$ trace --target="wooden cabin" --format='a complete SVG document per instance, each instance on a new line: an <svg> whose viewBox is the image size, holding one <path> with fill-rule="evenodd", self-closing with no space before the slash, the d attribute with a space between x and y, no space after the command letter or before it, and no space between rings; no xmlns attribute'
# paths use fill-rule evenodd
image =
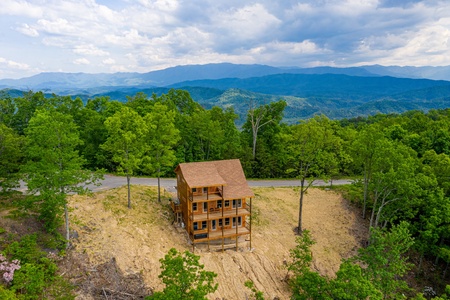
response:
<svg viewBox="0 0 450 300"><path fill-rule="evenodd" d="M194 249L196 243L207 243L209 248L211 243L218 244L224 249L225 244L229 245L229 241L235 241L237 251L239 238L245 236L251 244L251 201L254 195L247 183L240 161L237 159L227 160L189 163L180 163L175 170L177 177L177 199L171 203L175 216L175 220L186 230Z"/></svg>

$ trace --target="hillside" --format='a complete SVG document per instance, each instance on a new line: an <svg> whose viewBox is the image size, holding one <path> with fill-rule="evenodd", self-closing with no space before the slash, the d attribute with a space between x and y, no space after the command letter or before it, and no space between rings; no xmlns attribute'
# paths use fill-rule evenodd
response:
<svg viewBox="0 0 450 300"><path fill-rule="evenodd" d="M120 188L98 193L92 197L82 196L75 196L70 200L72 224L79 237L73 242L74 249L70 254L72 261L62 270L70 280L78 285L79 299L104 299L102 295L91 295L95 290L93 283L117 280L129 282L132 287L140 286L135 281L142 275L143 283L155 290L161 290L162 286L158 276L160 269L159 259L173 246L180 251L192 250L183 231L171 225L172 218L167 207L167 197L160 205L155 199L155 187L132 186L133 207L130 211L126 207L126 188ZM287 273L283 263L289 259L289 250L295 246L295 236L292 229L296 226L298 203L298 194L293 188L255 188L254 208L256 220L253 227L252 246L251 251L244 242L237 252L232 248L224 252L218 251L207 251L206 246L200 246L195 249L206 269L218 273L219 290L208 297L211 299L244 299L250 292L243 284L246 280L253 280L257 288L263 291L268 298L289 299L288 285L283 280ZM352 207L336 193L313 188L306 197L304 207L304 227L311 231L317 244L312 247L314 259L313 268L322 274L332 276L337 270L342 258L352 256L365 238L367 230ZM112 261L120 271L111 273L111 267L105 268L105 264L111 266ZM109 282L108 288L113 290L114 285L119 283ZM130 277L135 279L132 286ZM123 274L115 277L110 274Z"/></svg>
<svg viewBox="0 0 450 300"><path fill-rule="evenodd" d="M332 119L350 118L381 113L400 113L414 109L426 111L433 109L446 108L450 106L450 81L424 79L419 76L421 68L391 68L376 66L361 68L347 68L343 69L326 67L304 69L296 68L279 68L257 65L211 64L207 65L181 66L147 73L88 74L50 73L17 80L0 80L0 86L13 87L13 89L3 89L13 97L20 95L20 87L24 92L29 89L42 90L50 97L53 93L75 97L79 97L85 102L95 97L108 97L112 100L126 102L127 98L141 92L149 96L153 94L160 95L168 92L171 88L187 90L193 99L206 108L217 106L224 108L232 106L239 117L236 125L241 126L245 120L250 100L259 105L282 99L286 100L285 122L294 123L301 119L309 118L321 113ZM433 70L445 73L446 68L438 68ZM412 78L405 78L409 69ZM387 73L392 76L380 76Z"/></svg>

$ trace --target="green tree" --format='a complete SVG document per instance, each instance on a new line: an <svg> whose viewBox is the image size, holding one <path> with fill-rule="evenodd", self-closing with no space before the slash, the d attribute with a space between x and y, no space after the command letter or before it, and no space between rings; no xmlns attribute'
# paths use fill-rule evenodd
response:
<svg viewBox="0 0 450 300"><path fill-rule="evenodd" d="M69 220L67 204L67 195L74 192L78 193L87 191L81 184L88 184L99 180L99 174L94 173L83 170L84 159L80 157L76 149L81 143L76 125L70 115L65 115L52 109L38 109L30 121L25 131L26 135L26 153L27 161L22 170L30 193L38 194L41 200L40 211L40 218L44 220L47 230L54 231L58 225L58 218L63 209L65 217L66 240L69 241Z"/></svg>
<svg viewBox="0 0 450 300"><path fill-rule="evenodd" d="M287 269L292 272L296 276L305 272L309 270L312 261L312 257L311 246L315 244L315 242L311 236L310 231L304 230L301 235L296 237L296 247L290 250L290 255L291 261L288 265Z"/></svg>
<svg viewBox="0 0 450 300"><path fill-rule="evenodd" d="M23 148L24 138L15 133L12 129L1 123L0 124L0 187L2 191L6 191L12 188L17 187L19 178L19 171L23 156L22 148Z"/></svg>
<svg viewBox="0 0 450 300"><path fill-rule="evenodd" d="M402 278L411 267L406 256L407 252L414 243L408 228L409 224L402 221L399 225L392 227L390 231L373 228L371 233L370 242L368 247L359 249L359 253L355 260L361 262L367 266L363 271L366 278L370 280L377 289L381 291L386 299L394 299L398 294L408 290L407 283Z"/></svg>
<svg viewBox="0 0 450 300"><path fill-rule="evenodd" d="M372 176L374 160L375 160L377 155L380 148L379 143L383 140L384 136L378 124L368 126L361 130L358 134L356 138L353 142L350 149L352 154L354 163L358 166L361 166L363 170L363 190L364 188L362 214L363 218L366 218L366 211L368 196L368 189L370 181Z"/></svg>
<svg viewBox="0 0 450 300"><path fill-rule="evenodd" d="M340 138L336 136L329 120L321 115L314 118L303 122L297 125L292 126L290 134L284 134L284 138L286 143L289 157L288 164L291 167L286 171L290 174L294 174L300 181L299 214L297 232L302 233L302 221L303 199L305 194L309 188L317 178L321 178L325 179L330 175L325 173L330 163L334 164L337 159L336 156L339 151L340 142Z"/></svg>
<svg viewBox="0 0 450 300"><path fill-rule="evenodd" d="M123 107L123 104L117 101L112 101L107 97L97 97L93 99L89 99L84 109L80 113L79 119L80 137L83 141L83 145L80 149L80 152L87 161L87 166L92 169L103 168L113 171L114 169L114 164L111 153L110 153L100 147L105 143L108 136L108 132L105 125L105 122L107 118L112 116Z"/></svg>
<svg viewBox="0 0 450 300"><path fill-rule="evenodd" d="M218 289L218 284L214 284L214 278L218 275L213 272L203 270L205 265L200 264L199 261L200 257L188 251L181 253L172 247L162 260L160 260L162 272L159 276L165 285L163 292L156 292L146 299L177 300L196 300L207 299L206 295L214 292Z"/></svg>
<svg viewBox="0 0 450 300"><path fill-rule="evenodd" d="M256 107L254 101L249 102L249 108L247 114L247 119L244 125L243 124L243 129L248 131L251 133L252 141L251 143L252 147L252 156L255 160L256 156L257 139L261 129L271 123L278 124L280 123L283 117L283 112L287 104L284 100L279 100L281 101L274 102Z"/></svg>
<svg viewBox="0 0 450 300"><path fill-rule="evenodd" d="M343 261L338 272L335 279L330 279L322 276L316 272L311 271L310 267L312 260L312 254L310 248L314 243L308 230L304 230L301 236L296 239L296 247L290 250L291 261L288 266L288 270L294 272L289 281L293 294L291 299L306 300L310 299L345 300L374 299L383 299L381 292L373 285L369 279L364 276L362 268L348 260Z"/></svg>
<svg viewBox="0 0 450 300"><path fill-rule="evenodd" d="M28 125L28 123L34 114L36 109L44 107L49 105L47 100L43 92L34 93L30 90L21 97L14 98L14 102L16 107L14 115L11 121L12 125L11 127L17 132L22 135L25 133L25 130Z"/></svg>
<svg viewBox="0 0 450 300"><path fill-rule="evenodd" d="M249 288L252 292L251 296L250 297L255 300L265 300L263 292L259 291L255 286L253 281L249 280L248 280L244 283L245 287Z"/></svg>
<svg viewBox="0 0 450 300"><path fill-rule="evenodd" d="M127 101L126 106L131 108L135 111L142 117L143 117L152 111L152 109L154 102L150 100L146 94L142 92L138 92L137 94L132 97L128 96L127 97Z"/></svg>
<svg viewBox="0 0 450 300"><path fill-rule="evenodd" d="M0 92L0 123L2 123L7 126L10 127L12 126L13 119L16 109L16 105L14 101L10 95L4 90Z"/></svg>
<svg viewBox="0 0 450 300"><path fill-rule="evenodd" d="M330 281L330 291L332 295L332 299L347 300L355 300L364 299L379 300L383 299L382 293L374 286L370 280L363 275L363 271L361 267L347 260L342 262L338 271L336 274L336 278Z"/></svg>
<svg viewBox="0 0 450 300"><path fill-rule="evenodd" d="M128 203L128 208L131 208L131 200L130 183L131 177L141 166L146 147L145 137L148 131L147 126L142 117L133 110L127 107L124 107L112 116L106 119L105 125L109 135L105 143L100 147L112 153L112 160L118 164L117 169L118 173L126 176L127 180L128 194L127 193Z"/></svg>
<svg viewBox="0 0 450 300"><path fill-rule="evenodd" d="M416 177L417 161L415 152L410 148L400 143L387 140L383 140L378 142L377 151L377 155L374 160L371 181L368 188L371 195L372 203L372 211L370 221L370 227L379 227L384 220L384 226L399 213L398 209L405 211L409 208L404 206L407 201L411 207L411 201L415 200L417 195L420 190L416 183ZM394 206L399 200L403 201L398 208Z"/></svg>
<svg viewBox="0 0 450 300"><path fill-rule="evenodd" d="M168 167L172 167L176 159L175 152L173 148L180 138L178 129L176 129L174 121L175 117L175 111L169 111L167 106L158 102L153 107L152 111L144 117L144 121L148 127L147 138L148 147L144 161L145 168L155 172L158 179L158 201L161 201L160 196L160 179L162 172L162 168Z"/></svg>

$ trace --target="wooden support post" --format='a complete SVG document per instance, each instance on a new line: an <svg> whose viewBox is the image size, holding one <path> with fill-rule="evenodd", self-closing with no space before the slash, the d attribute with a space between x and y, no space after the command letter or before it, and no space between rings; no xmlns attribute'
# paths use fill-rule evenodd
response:
<svg viewBox="0 0 450 300"><path fill-rule="evenodd" d="M236 199L236 216L234 217L235 221L236 231L236 253L238 250L238 225L239 227L238 222L238 202ZM241 200L241 206L242 204L242 198Z"/></svg>
<svg viewBox="0 0 450 300"><path fill-rule="evenodd" d="M249 225L250 232L250 251L252 248L252 196L250 199L250 220L249 218L250 226Z"/></svg>
<svg viewBox="0 0 450 300"><path fill-rule="evenodd" d="M224 206L223 189L223 184L222 186L222 196L221 194L222 202L222 252L224 252L224 227L225 223L224 216Z"/></svg>
<svg viewBox="0 0 450 300"><path fill-rule="evenodd" d="M207 200L206 204L207 212L207 221L208 237L208 251L210 251L210 223L211 223L209 215L209 203ZM207 198L208 200L208 195Z"/></svg>

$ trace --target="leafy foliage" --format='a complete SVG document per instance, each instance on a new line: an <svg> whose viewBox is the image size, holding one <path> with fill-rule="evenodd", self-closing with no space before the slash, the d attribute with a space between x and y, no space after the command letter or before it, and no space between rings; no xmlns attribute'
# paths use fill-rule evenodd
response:
<svg viewBox="0 0 450 300"><path fill-rule="evenodd" d="M153 299L194 300L207 299L205 296L217 290L218 284L214 284L214 278L218 275L213 272L203 270L204 266L198 262L200 257L188 251L181 253L172 247L162 260L160 260L162 272L159 276L165 285L163 292L156 292L147 299Z"/></svg>

